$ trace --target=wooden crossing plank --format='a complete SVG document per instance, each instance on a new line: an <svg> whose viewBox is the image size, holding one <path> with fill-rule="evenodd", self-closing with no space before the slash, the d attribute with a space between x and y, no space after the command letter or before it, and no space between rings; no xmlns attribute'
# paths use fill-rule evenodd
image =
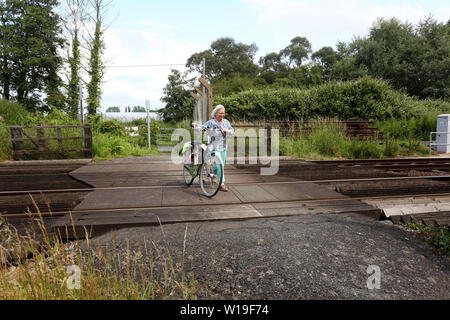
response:
<svg viewBox="0 0 450 320"><path fill-rule="evenodd" d="M85 237L85 229L89 231L90 236L95 236L108 231L119 228L127 227L151 225L159 225L160 222L164 224L169 223L185 223L192 222L213 221L229 219L244 219L261 217L261 214L250 205L240 205L214 206L206 206L175 208L156 208L137 210L127 210L126 213L122 211L88 212L80 212L72 215L72 219L68 216L63 217L56 220L53 225L53 230L59 231L64 235L67 229L72 238L76 236L81 237ZM72 232L75 228L75 234Z"/></svg>
<svg viewBox="0 0 450 320"><path fill-rule="evenodd" d="M335 198L346 198L341 194L331 190L323 186L318 185L313 183L283 184L278 184L274 184L262 185L261 187L268 192L280 200L297 200L312 199Z"/></svg>
<svg viewBox="0 0 450 320"><path fill-rule="evenodd" d="M111 208L128 208L139 207L162 206L162 188L156 188L154 189L132 189L110 190L95 190L89 193L78 206L73 209L76 211L100 208L104 209Z"/></svg>
<svg viewBox="0 0 450 320"><path fill-rule="evenodd" d="M191 187L179 188L169 188L163 189L162 198L162 206L179 206L197 204L211 206L209 205L226 204L241 203L241 201L234 193L230 192L220 192L212 198L208 198L204 196L199 186L189 186Z"/></svg>

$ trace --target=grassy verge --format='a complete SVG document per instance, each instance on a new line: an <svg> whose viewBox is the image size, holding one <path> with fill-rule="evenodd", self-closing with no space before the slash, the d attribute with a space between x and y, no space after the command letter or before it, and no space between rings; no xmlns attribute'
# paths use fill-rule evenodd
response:
<svg viewBox="0 0 450 320"><path fill-rule="evenodd" d="M407 229L414 231L421 237L430 244L431 248L438 253L444 255L450 255L450 231L449 227L428 226L421 224L417 224L413 221L402 225Z"/></svg>
<svg viewBox="0 0 450 320"><path fill-rule="evenodd" d="M349 159L392 158L400 156L424 156L428 155L428 148L420 143L418 139L398 139L388 138L386 142L381 144L373 140L366 140L352 139L348 137L343 129L333 124L325 124L313 130L309 136L291 137L280 137L280 155L287 156L291 156L300 158L317 160L326 159Z"/></svg>
<svg viewBox="0 0 450 320"><path fill-rule="evenodd" d="M31 235L24 237L19 236L16 230L8 225L4 220L0 220L1 235L0 250L2 260L0 260L0 300L124 300L197 299L199 293L206 289L207 282L201 284L196 281L192 267L187 267L189 261L192 266L193 253L183 252L178 261L173 257L166 241L164 247L159 247L152 242L152 246L134 247L127 241L125 250L118 252L116 243L109 244L109 249L105 246L90 247L89 239L84 246L77 240L72 242L62 241L61 237L50 240L42 219L38 221L44 240L42 245L36 246ZM8 250L1 247L6 243ZM6 256L10 262L5 262Z"/></svg>
<svg viewBox="0 0 450 320"><path fill-rule="evenodd" d="M158 155L159 152L156 146L152 146L150 149L146 146L142 146L139 142L140 141L139 137L124 136L120 136L98 133L93 136L93 145L94 161L109 160L116 158L122 158L132 156L136 156Z"/></svg>

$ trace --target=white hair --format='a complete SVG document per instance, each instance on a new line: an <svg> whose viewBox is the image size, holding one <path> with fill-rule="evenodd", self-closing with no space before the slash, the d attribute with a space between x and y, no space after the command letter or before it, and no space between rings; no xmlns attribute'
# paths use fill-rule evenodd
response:
<svg viewBox="0 0 450 320"><path fill-rule="evenodd" d="M217 112L221 109L225 110L225 107L222 105L220 104L218 105L212 110L211 115L214 120L215 117Z"/></svg>

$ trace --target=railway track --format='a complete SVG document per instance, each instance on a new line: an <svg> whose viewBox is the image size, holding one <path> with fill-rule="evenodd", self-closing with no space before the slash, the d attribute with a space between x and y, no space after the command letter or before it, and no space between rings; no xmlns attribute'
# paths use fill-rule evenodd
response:
<svg viewBox="0 0 450 320"><path fill-rule="evenodd" d="M0 213L8 219L34 217L52 217L65 215L69 212L77 213L74 209L88 193L95 191L124 191L162 189L177 189L186 188L182 184L174 185L146 185L115 187L99 187L95 188L70 176L70 172L79 168L79 164L60 166L56 165L10 166L0 166L0 204ZM310 183L323 185L342 194L352 200L362 200L385 199L412 197L438 197L450 195L449 175L425 175L412 177L404 176L388 176L345 179L310 178L304 181L298 180L290 181L260 182L256 183L262 186L274 184L282 185ZM450 158L414 158L406 159L307 161L293 159L280 161L281 176L285 176L284 172L290 173L296 171L296 167L307 164L319 165L321 169L325 167L343 167L347 168L366 167L387 171L396 170L402 171L423 169L430 170L450 170ZM229 171L230 176L239 175L254 174L261 165L237 165ZM90 211L97 212L112 210L140 210L160 207L162 206L146 207L132 207L126 208L97 208ZM177 169L152 171L152 175L171 176L179 177L179 172ZM31 195L45 199L37 204L26 200ZM27 206L34 210L37 205L39 213L26 214L24 210ZM339 198L328 198L308 201L346 201ZM301 170L311 171L310 167L299 169L295 178L300 179ZM242 204L272 203L271 201L253 202L247 202L243 201ZM254 185L255 183L241 182L232 185ZM135 173L138 179L140 172L122 174L129 177ZM112 165L124 165L130 162L124 161ZM38 185L43 188L35 189L28 187ZM199 204L193 204L186 207L195 207ZM166 208L180 208L175 205ZM96 176L93 174L85 174L85 176ZM164 164L164 160L156 163ZM277 201L282 203L287 201Z"/></svg>
<svg viewBox="0 0 450 320"><path fill-rule="evenodd" d="M339 166L343 167L348 166L367 166L385 170L450 170L450 158L408 158L404 159L378 159L356 160L312 160L307 162L321 165L334 166Z"/></svg>
<svg viewBox="0 0 450 320"><path fill-rule="evenodd" d="M410 195L407 196L403 195L370 196L349 198L334 197L330 198L314 199L292 200L264 201L254 201L248 202L244 201L239 203L218 203L214 206L243 205L274 204L293 203L323 203L333 201L343 203L353 201L376 200L386 200L410 198L414 198L414 199L431 197L435 198L444 197L450 197L450 192L442 193L431 194L433 193ZM75 214L80 212L84 213L93 212L120 212L151 209L155 209L178 208L176 209L188 208L203 207L203 205L195 204L187 204L183 205L150 206L141 207L139 206L134 207L132 205L125 208L101 208L77 210L71 210L70 213ZM1 216L7 219L21 218L50 217L65 216L70 212L66 211L55 211L53 212L47 212L20 214L14 214L3 215Z"/></svg>
<svg viewBox="0 0 450 320"><path fill-rule="evenodd" d="M450 176L422 176L418 177L398 177L351 179L339 179L327 180L305 181L264 182L256 183L260 186L281 185L299 185L311 183L323 185L348 197L343 199L360 200L403 198L413 196L417 197L446 196L450 195L450 185L448 181ZM9 205L8 210L3 210L3 217L10 219L14 218L37 217L41 216L45 217L58 216L77 211L72 209L91 191L127 191L173 189L187 189L184 185L169 186L168 185L155 186L113 187L82 189L31 190L23 191L7 191L0 192L0 204L2 199L13 199L18 196L17 200L22 200L31 195L44 197L44 202L38 205L34 202L27 205L35 211L37 205L40 213L24 213L23 203ZM163 206L149 206L145 207L135 206L130 206L126 208L97 208L92 211L117 210L155 208ZM251 186L255 183L235 183L236 186ZM65 201L65 196L68 192L72 197L70 202ZM326 198L325 201L335 200L342 201L342 198ZM242 204L252 204L260 202L241 201ZM293 200L279 200L278 202L288 202ZM365 184L365 188L358 187L359 184ZM297 201L312 201L310 198ZM50 197L56 197L56 201L52 201ZM261 201L261 203L269 203L273 201ZM185 205L194 207L200 204ZM90 209L84 209L80 211L91 211ZM426 185L426 181L430 181L430 185ZM180 207L168 205L164 207ZM407 181L409 185L403 186ZM72 200L76 194L76 200ZM388 186L380 185L382 183Z"/></svg>
<svg viewBox="0 0 450 320"><path fill-rule="evenodd" d="M158 189L162 188L167 189L182 189L187 187L183 185L157 185L155 186L141 186L119 187L101 187L93 188L85 187L87 188L58 189L26 190L0 191L0 196L22 195L37 194L71 193L78 192L89 192L99 190L122 190L145 189ZM402 177L392 177L370 178L342 179L317 180L291 181L263 182L258 182L257 185L287 184L318 183L316 184L337 183L348 183L370 181L391 181L414 180L422 179L446 181L450 180L450 175L441 175L439 176L424 176ZM242 183L237 182L232 185L250 185L255 183L241 182Z"/></svg>

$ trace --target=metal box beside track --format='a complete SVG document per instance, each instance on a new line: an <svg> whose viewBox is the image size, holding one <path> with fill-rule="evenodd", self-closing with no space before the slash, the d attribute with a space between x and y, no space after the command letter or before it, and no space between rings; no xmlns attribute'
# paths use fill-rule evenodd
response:
<svg viewBox="0 0 450 320"><path fill-rule="evenodd" d="M442 115L438 115L437 119L436 136L436 151L439 153L450 153L450 114L440 114Z"/></svg>

